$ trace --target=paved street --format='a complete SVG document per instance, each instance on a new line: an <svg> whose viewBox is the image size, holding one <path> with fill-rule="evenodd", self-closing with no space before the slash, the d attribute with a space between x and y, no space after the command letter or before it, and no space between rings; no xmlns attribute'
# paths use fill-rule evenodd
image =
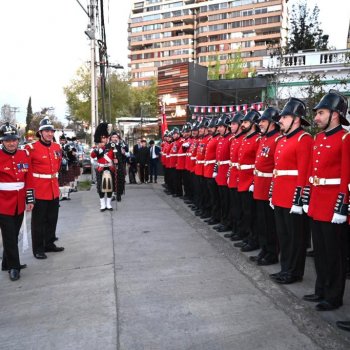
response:
<svg viewBox="0 0 350 350"><path fill-rule="evenodd" d="M100 213L98 199L94 186L91 191L73 193L71 201L61 202L58 230L59 244L66 248L63 253L48 253L48 259L40 261L33 258L30 249L22 254L22 263L28 263L28 268L22 271L19 282L10 282L6 272L0 273L0 349L75 349L93 350L97 349L140 350L198 350L309 349L350 349L350 334L338 330L334 325L335 320L350 318L350 287L347 288L344 307L334 312L320 313L314 310L314 304L303 302L300 296L313 291L314 275L311 258L307 258L307 272L303 282L287 286L279 286L269 281L268 274L278 271L278 265L260 268L248 261L249 254L242 253L225 239L192 214L182 200L165 195L160 184L127 185L126 194L117 211Z"/></svg>

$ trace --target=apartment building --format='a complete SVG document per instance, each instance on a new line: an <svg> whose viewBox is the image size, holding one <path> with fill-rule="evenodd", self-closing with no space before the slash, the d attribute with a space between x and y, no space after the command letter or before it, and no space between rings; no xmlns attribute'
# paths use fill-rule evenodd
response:
<svg viewBox="0 0 350 350"><path fill-rule="evenodd" d="M148 0L133 0L132 9L130 15L128 32L130 68L132 76L133 86L146 86L152 78L157 76L157 69L163 66L186 62L193 62L205 66L212 65L219 60L223 73L228 61L238 52L244 60L244 65L247 70L261 67L263 58L268 52L269 48L282 42L286 36L287 10L287 0Z"/></svg>

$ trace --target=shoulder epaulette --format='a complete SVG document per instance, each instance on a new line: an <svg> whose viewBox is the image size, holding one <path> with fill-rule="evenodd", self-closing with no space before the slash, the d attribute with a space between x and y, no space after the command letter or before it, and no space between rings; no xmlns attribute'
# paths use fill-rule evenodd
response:
<svg viewBox="0 0 350 350"><path fill-rule="evenodd" d="M25 146L27 146L31 149L35 149L34 148L32 143L29 143Z"/></svg>
<svg viewBox="0 0 350 350"><path fill-rule="evenodd" d="M282 137L283 139L284 135L278 135L280 136L276 137L275 142L278 142Z"/></svg>
<svg viewBox="0 0 350 350"><path fill-rule="evenodd" d="M308 136L312 137L311 134L310 134L306 132L305 132L301 134L298 139L298 142L300 142L300 141L304 136Z"/></svg>
<svg viewBox="0 0 350 350"><path fill-rule="evenodd" d="M230 141L234 139L235 137L235 135L232 135L229 139Z"/></svg>
<svg viewBox="0 0 350 350"><path fill-rule="evenodd" d="M26 155L29 156L30 156L30 154L28 150L27 149L23 149L24 152L25 150Z"/></svg>
<svg viewBox="0 0 350 350"><path fill-rule="evenodd" d="M342 138L342 140L343 142L346 138L350 133L350 132L348 132L344 134Z"/></svg>
<svg viewBox="0 0 350 350"><path fill-rule="evenodd" d="M255 141L255 142L260 141L262 137L260 136L258 136Z"/></svg>

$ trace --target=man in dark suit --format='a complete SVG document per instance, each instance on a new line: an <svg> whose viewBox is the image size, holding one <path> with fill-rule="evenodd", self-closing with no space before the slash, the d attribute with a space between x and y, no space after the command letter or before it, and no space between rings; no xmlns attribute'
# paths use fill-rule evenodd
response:
<svg viewBox="0 0 350 350"><path fill-rule="evenodd" d="M159 159L161 151L160 147L156 145L155 144L154 140L150 140L149 144L150 160L150 181L152 184L153 180L153 176L154 178L154 183L157 183L157 176Z"/></svg>
<svg viewBox="0 0 350 350"><path fill-rule="evenodd" d="M137 165L139 173L140 182L143 183L148 183L148 178L149 174L148 173L149 169L150 157L150 153L146 140L142 140L141 143L141 147L138 151L136 157Z"/></svg>
<svg viewBox="0 0 350 350"><path fill-rule="evenodd" d="M133 153L135 156L136 158L138 153L138 152L141 147L141 139L139 138L138 137L137 142L133 147Z"/></svg>

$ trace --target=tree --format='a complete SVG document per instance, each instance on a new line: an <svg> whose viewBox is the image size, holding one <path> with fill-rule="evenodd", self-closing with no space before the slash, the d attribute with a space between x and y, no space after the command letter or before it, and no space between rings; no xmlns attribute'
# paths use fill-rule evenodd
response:
<svg viewBox="0 0 350 350"><path fill-rule="evenodd" d="M27 107L26 123L25 132L27 133L29 129L30 124L33 117L33 114L31 101L31 97L30 96Z"/></svg>
<svg viewBox="0 0 350 350"><path fill-rule="evenodd" d="M247 75L244 72L244 61L242 57L241 56L241 50L239 47L238 50L234 53L233 58L231 54L230 56L226 63L225 79L232 79L243 78Z"/></svg>
<svg viewBox="0 0 350 350"><path fill-rule="evenodd" d="M304 0L296 5L293 5L289 27L289 34L287 40L286 53L295 53L301 50L314 49L327 50L328 46L328 35L324 35L319 23L319 13L320 11L317 5L311 10L307 7L307 2Z"/></svg>

